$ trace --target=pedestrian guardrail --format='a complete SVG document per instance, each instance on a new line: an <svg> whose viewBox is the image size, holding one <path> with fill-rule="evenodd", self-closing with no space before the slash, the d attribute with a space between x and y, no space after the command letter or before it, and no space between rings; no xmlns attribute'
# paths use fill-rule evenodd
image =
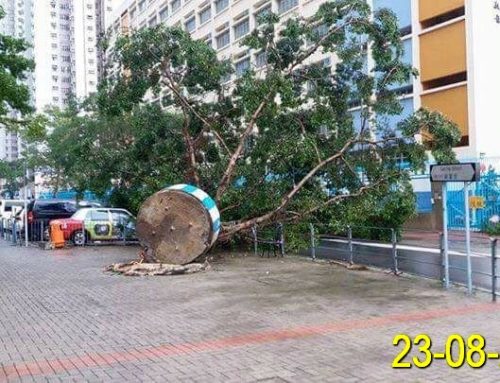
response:
<svg viewBox="0 0 500 383"><path fill-rule="evenodd" d="M399 275L403 272L442 281L446 288L444 254L445 250L443 234L435 231L397 229L369 226L361 226L353 225L340 228L333 228L329 225L315 224L311 223L307 225L299 224L283 224L284 238L294 236L302 241L301 249L297 249L297 253L309 255L313 259L328 259L345 262L349 264L360 264L387 269L394 275ZM497 289L498 273L498 258L497 253L498 239L492 239L482 236L475 239L471 268L472 280L475 289L491 292L494 301L499 293ZM449 260L449 282L460 285L467 286L467 262L464 248L465 242L458 233L450 233ZM257 254L259 244L254 235L254 250ZM286 246L289 252L294 249L288 242ZM266 228L261 228L259 233L266 233ZM273 232L267 228L270 237ZM252 232L256 233L258 228L254 228Z"/></svg>
<svg viewBox="0 0 500 383"><path fill-rule="evenodd" d="M37 244L46 244L51 242L51 236L50 223L45 220L35 220L28 223L26 234L23 222L12 218L0 218L0 239L10 242L14 245ZM111 238L95 239L89 237L89 231L85 228L76 231L70 230L75 234L70 238L65 238L66 242L78 246L90 246L106 244L113 245L124 245L137 244L138 241L135 236L135 231L125 225L119 225L113 228L114 234ZM81 224L77 226L81 227Z"/></svg>

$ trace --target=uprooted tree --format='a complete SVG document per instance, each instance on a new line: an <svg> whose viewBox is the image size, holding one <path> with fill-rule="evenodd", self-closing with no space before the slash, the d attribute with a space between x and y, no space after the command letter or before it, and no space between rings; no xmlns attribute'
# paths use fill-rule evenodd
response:
<svg viewBox="0 0 500 383"><path fill-rule="evenodd" d="M402 62L403 51L396 16L389 10L380 10L372 17L370 8L364 0L336 0L324 3L311 19L292 18L281 24L278 16L270 13L260 20L260 26L242 41L245 57L257 57L255 66L242 59L233 69L229 62L218 59L216 51L204 41L193 40L189 34L179 29L162 26L140 30L118 38L113 48L114 75L104 81L97 96L97 113L102 119L115 122L115 128L120 130L118 121L140 120L147 129L144 100L161 99L167 111L148 107L165 118L150 119L154 131L162 130L157 124L164 123L166 133L159 138L165 155L172 160L164 184L186 182L197 186L213 196L222 214L223 239L247 231L254 225L266 226L278 222L303 222L307 221L338 222L377 213L380 219L399 225L413 213L413 196L408 173L424 166L428 149L439 162L454 161L452 147L461 138L457 127L440 114L421 110L392 127L384 117L401 114L398 89L416 74L412 67ZM104 150L106 135L102 133L99 140L89 142L85 154L91 159L94 151ZM147 153L149 178L163 182L152 159ZM326 54L332 57L333 67L325 66L320 59ZM116 174L106 174L110 186L121 177ZM134 136L120 150L136 145ZM156 152L158 141L149 143ZM367 53L372 57L371 64L367 66Z"/></svg>

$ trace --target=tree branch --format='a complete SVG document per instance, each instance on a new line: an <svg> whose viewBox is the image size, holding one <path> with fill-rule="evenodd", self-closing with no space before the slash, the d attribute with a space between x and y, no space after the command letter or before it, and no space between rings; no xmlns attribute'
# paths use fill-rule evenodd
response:
<svg viewBox="0 0 500 383"><path fill-rule="evenodd" d="M226 190L230 181L235 167L238 159L241 155L243 151L246 139L252 131L260 114L263 110L272 94L273 93L269 93L266 98L262 101L254 112L245 130L241 136L238 146L231 157L228 165L224 174L219 183L215 198L215 202L219 202L222 196Z"/></svg>

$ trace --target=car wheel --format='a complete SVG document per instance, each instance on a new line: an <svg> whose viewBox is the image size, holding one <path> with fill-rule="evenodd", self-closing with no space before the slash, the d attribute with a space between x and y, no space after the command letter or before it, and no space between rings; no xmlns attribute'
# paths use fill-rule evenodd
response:
<svg viewBox="0 0 500 383"><path fill-rule="evenodd" d="M87 232L77 231L73 233L72 238L72 242L73 242L75 246L81 246L85 245L85 243L89 241L90 237L89 233Z"/></svg>

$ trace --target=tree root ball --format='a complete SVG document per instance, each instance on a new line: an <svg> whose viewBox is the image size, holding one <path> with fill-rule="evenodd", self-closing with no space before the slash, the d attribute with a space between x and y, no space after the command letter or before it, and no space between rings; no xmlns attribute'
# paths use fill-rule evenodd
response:
<svg viewBox="0 0 500 383"><path fill-rule="evenodd" d="M202 264L200 263L194 263L187 265L176 265L156 263L143 263L133 262L131 263L119 263L108 266L104 271L108 271L122 274L126 276L145 276L168 275L190 274L207 270L211 267L207 262Z"/></svg>
<svg viewBox="0 0 500 383"><path fill-rule="evenodd" d="M144 249L143 258L146 263L163 263L179 265L188 264L205 253L216 241L220 227L220 215L214 201L203 191L193 186L181 184L164 189L154 194L145 201L141 207L137 219L137 235Z"/></svg>

